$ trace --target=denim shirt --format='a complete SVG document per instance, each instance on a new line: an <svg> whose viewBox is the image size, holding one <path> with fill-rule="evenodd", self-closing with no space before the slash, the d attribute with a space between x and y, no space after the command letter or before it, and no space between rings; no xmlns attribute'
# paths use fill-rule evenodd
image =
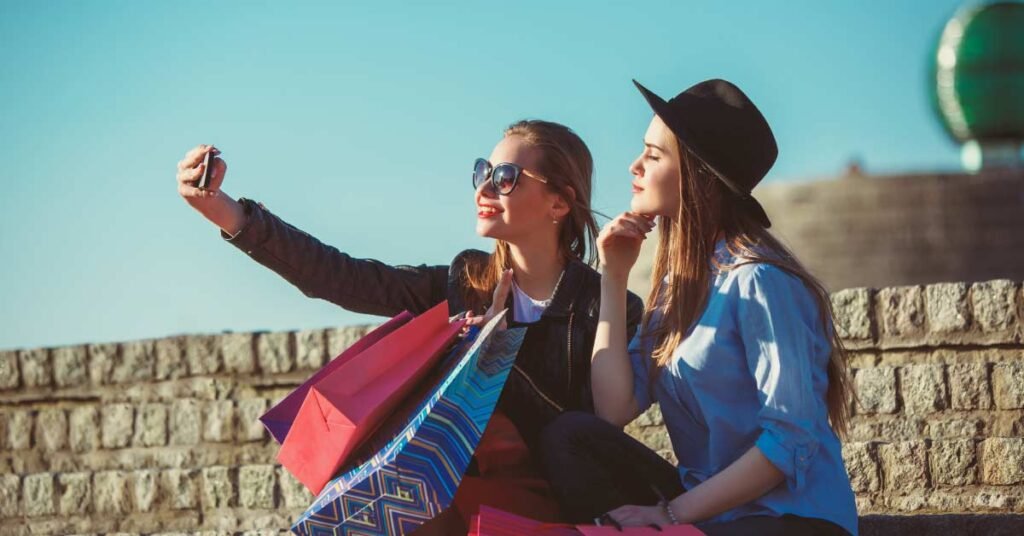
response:
<svg viewBox="0 0 1024 536"><path fill-rule="evenodd" d="M707 522L722 522L753 515L795 515L829 520L857 535L857 514L852 489L842 459L840 442L828 422L826 395L831 332L823 328L814 296L798 277L767 263L755 263L718 271L712 268L713 283L706 307L653 385L653 397L648 375L652 370L653 339L640 330L630 343L629 350L634 376L634 395L641 411L658 401L679 464L678 469L684 489L689 490L726 468L754 445L785 475L785 482L759 498L721 514ZM735 260L719 240L715 254L720 262L731 263ZM656 311L651 323L661 321Z"/></svg>

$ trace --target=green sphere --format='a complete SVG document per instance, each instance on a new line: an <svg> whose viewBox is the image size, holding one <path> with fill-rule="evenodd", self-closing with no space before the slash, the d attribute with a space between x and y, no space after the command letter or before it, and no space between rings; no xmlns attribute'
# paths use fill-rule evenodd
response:
<svg viewBox="0 0 1024 536"><path fill-rule="evenodd" d="M1019 142L1024 139L1024 2L997 1L963 8L947 23L940 37L936 54L932 57L933 95L934 103L946 129L959 143L970 140Z"/></svg>

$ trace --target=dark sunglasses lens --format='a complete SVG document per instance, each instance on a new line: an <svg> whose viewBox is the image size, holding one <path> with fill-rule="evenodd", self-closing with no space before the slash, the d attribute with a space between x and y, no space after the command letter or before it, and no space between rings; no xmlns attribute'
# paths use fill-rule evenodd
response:
<svg viewBox="0 0 1024 536"><path fill-rule="evenodd" d="M500 194L507 194L511 192L515 185L518 173L514 167L507 165L499 165L493 172L493 179L495 187Z"/></svg>
<svg viewBox="0 0 1024 536"><path fill-rule="evenodd" d="M481 158L479 158L475 161L472 179L474 189L476 189L487 180L488 170L489 165L487 161Z"/></svg>

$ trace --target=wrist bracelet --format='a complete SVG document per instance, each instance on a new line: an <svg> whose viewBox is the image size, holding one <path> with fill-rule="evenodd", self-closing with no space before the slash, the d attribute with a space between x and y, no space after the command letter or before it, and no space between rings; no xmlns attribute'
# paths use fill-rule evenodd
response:
<svg viewBox="0 0 1024 536"><path fill-rule="evenodd" d="M673 525L680 525L681 523L675 515L671 508L670 502L666 501L663 501L662 504L667 515Z"/></svg>

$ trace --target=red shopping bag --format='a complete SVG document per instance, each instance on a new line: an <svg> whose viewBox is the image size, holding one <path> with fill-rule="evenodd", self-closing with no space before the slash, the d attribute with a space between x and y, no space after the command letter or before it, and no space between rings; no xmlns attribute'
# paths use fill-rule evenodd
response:
<svg viewBox="0 0 1024 536"><path fill-rule="evenodd" d="M519 516L481 504L479 513L473 517L467 536L526 536L530 535L545 536L580 536L580 532L571 525L541 522Z"/></svg>
<svg viewBox="0 0 1024 536"><path fill-rule="evenodd" d="M464 319L449 324L447 301L438 305L393 331L365 350L337 367L310 388L277 456L277 460L313 493L318 494L344 463L345 459L383 420L446 350L465 324Z"/></svg>
<svg viewBox="0 0 1024 536"><path fill-rule="evenodd" d="M558 505L551 493L546 479L530 457L528 448L512 421L500 411L496 411L492 416L474 454L479 474L475 476L464 476L454 498L455 504L466 526L471 526L472 516L478 513L482 505L543 522L560 522L561 518Z"/></svg>
<svg viewBox="0 0 1024 536"><path fill-rule="evenodd" d="M289 394L276 405L261 416L260 420L271 435L279 443L283 443L289 431L310 388L339 367L356 357L368 348L390 333L412 320L413 315L407 312L403 312L372 331L357 341L323 367L304 383Z"/></svg>
<svg viewBox="0 0 1024 536"><path fill-rule="evenodd" d="M646 527L627 527L622 530L612 527L585 525L572 525L549 523L532 520L493 508L481 505L479 514L472 519L468 536L610 536L705 536L703 532L692 525L679 525L663 526L660 530Z"/></svg>

